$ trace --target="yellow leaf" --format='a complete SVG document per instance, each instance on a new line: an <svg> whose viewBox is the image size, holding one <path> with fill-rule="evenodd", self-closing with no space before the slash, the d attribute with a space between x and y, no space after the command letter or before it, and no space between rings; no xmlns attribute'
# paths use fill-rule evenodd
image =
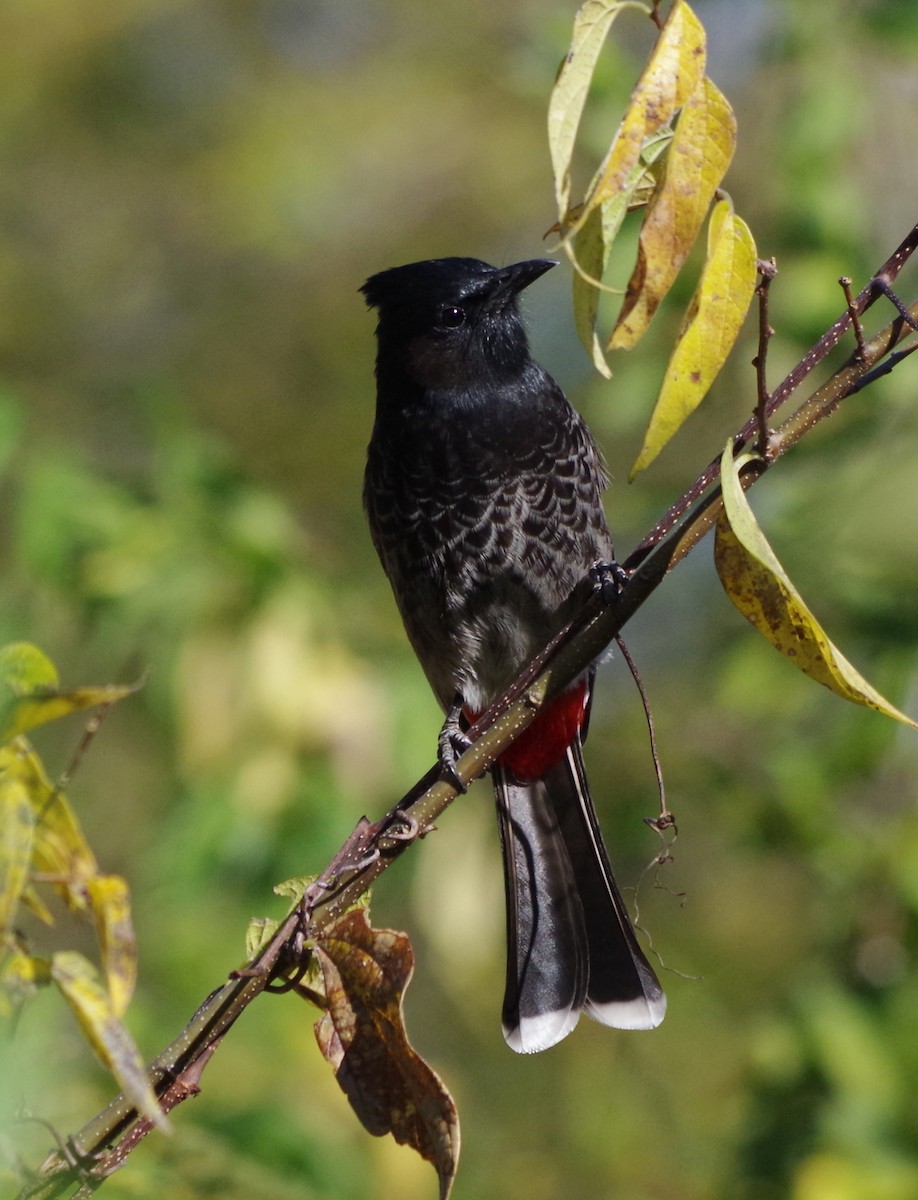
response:
<svg viewBox="0 0 918 1200"><path fill-rule="evenodd" d="M51 962L51 976L74 1013L91 1047L106 1067L110 1070L132 1102L141 1113L162 1127L167 1123L146 1074L144 1063L132 1039L113 1008L110 997L100 983L94 967L80 953L63 951L53 954Z"/></svg>
<svg viewBox="0 0 918 1200"><path fill-rule="evenodd" d="M864 679L833 644L797 592L757 524L739 481L738 470L744 460L732 461L732 447L729 442L721 461L721 482L724 506L716 526L715 562L722 585L733 603L761 633L799 669L843 698L872 708L916 729L918 724L893 706Z"/></svg>
<svg viewBox="0 0 918 1200"><path fill-rule="evenodd" d="M705 36L703 26L684 0L677 0L664 25L647 65L632 94L628 109L588 196L575 228L584 225L593 209L621 193L638 162L646 140L661 129L667 126L696 89L705 69Z"/></svg>
<svg viewBox="0 0 918 1200"><path fill-rule="evenodd" d="M697 237L716 189L720 185L735 150L736 124L730 104L711 81L705 76L682 110L664 164L663 173L648 206L641 228L637 259L609 345L609 349L631 349L640 338L675 279Z"/></svg>
<svg viewBox="0 0 918 1200"><path fill-rule="evenodd" d="M137 971L137 945L131 914L130 893L125 880L117 876L96 876L88 881L87 890L98 933L103 963L113 1010L117 1016L123 1015L135 987Z"/></svg>
<svg viewBox="0 0 918 1200"><path fill-rule="evenodd" d="M17 780L0 775L0 933L5 934L11 930L27 880L31 862L34 831L34 816L25 787Z"/></svg>
<svg viewBox="0 0 918 1200"><path fill-rule="evenodd" d="M626 0L586 0L575 16L571 45L562 63L550 98L548 110L548 136L559 218L563 227L568 215L571 188L570 167L577 132L597 60L612 22L619 12L632 5Z"/></svg>
<svg viewBox="0 0 918 1200"><path fill-rule="evenodd" d="M48 875L71 909L82 911L88 907L86 887L89 880L98 874L97 864L66 797L51 784L44 771L40 760L26 739L21 737L0 748L0 781L16 782L24 788L35 817L35 828L33 848L33 870Z"/></svg>
<svg viewBox="0 0 918 1200"><path fill-rule="evenodd" d="M39 987L44 986L51 982L51 963L49 959L33 956L18 946L5 951L0 966L0 1017L9 1017L35 995Z"/></svg>
<svg viewBox="0 0 918 1200"><path fill-rule="evenodd" d="M27 884L21 895L21 902L27 908L40 920L45 924L51 927L54 923L54 919L52 914L35 887L31 884Z"/></svg>
<svg viewBox="0 0 918 1200"><path fill-rule="evenodd" d="M458 1119L453 1101L439 1078L409 1044L403 1025L402 998L413 971L413 955L408 938L400 932L370 928L363 910L353 910L340 919L317 940L316 953L323 971L328 1010L316 1026L316 1037L352 1107L367 1130L376 1137L390 1133L401 1144L408 1144L434 1165L439 1175L441 1200L447 1198L455 1175L459 1150Z"/></svg>
<svg viewBox="0 0 918 1200"><path fill-rule="evenodd" d="M56 669L44 653L31 643L9 643L0 649L0 741L7 741L37 726L81 710L110 704L136 691L140 685L108 685L60 691Z"/></svg>
<svg viewBox="0 0 918 1200"><path fill-rule="evenodd" d="M756 277L756 252L752 235L743 221L735 215L729 200L723 199L712 211L709 227L707 259L668 366L641 450L630 472L631 480L651 462L703 399L720 370L734 344L754 293Z"/></svg>
<svg viewBox="0 0 918 1200"><path fill-rule="evenodd" d="M72 689L68 691L28 695L4 707L0 741L7 741L38 726L82 710L109 705L137 691L140 684L125 685L104 685Z"/></svg>

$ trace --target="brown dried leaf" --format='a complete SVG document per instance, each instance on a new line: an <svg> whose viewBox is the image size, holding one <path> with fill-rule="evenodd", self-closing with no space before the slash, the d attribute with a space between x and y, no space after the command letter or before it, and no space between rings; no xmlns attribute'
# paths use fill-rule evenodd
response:
<svg viewBox="0 0 918 1200"><path fill-rule="evenodd" d="M397 1142L409 1145L434 1165L440 1180L440 1200L447 1200L455 1176L459 1150L459 1121L453 1100L439 1078L409 1044L403 1023L402 998L413 971L413 954L408 937L397 931L372 929L363 910L353 910L338 920L318 941L316 951L324 977L328 1011L316 1025L316 1035L321 1051L334 1068L339 1083L364 1127L376 1137L391 1133Z"/></svg>

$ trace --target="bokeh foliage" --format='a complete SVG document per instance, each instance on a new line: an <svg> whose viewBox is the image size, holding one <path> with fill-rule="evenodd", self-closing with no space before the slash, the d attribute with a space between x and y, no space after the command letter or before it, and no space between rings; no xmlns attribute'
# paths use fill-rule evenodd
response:
<svg viewBox="0 0 918 1200"><path fill-rule="evenodd" d="M575 9L551 0L461 4L187 0L87 0L79 6L4 0L0 34L10 53L0 88L0 523L0 639L40 643L69 682L148 679L144 692L111 713L68 790L103 868L130 879L140 940L140 983L127 1020L146 1052L159 1050L242 954L247 917L280 911L272 883L322 866L362 811L376 816L431 761L439 715L407 647L364 529L358 494L372 399L372 323L355 290L374 269L450 252L507 261L537 252L552 215L544 107ZM665 585L628 637L651 690L680 838L660 891L643 882L640 912L667 964L695 979L665 974L671 1011L654 1035L620 1035L585 1023L562 1047L535 1060L512 1057L499 1036L503 925L499 859L487 786L477 789L376 889L374 919L410 930L419 962L407 1007L412 1040L450 1086L462 1112L464 1148L456 1196L896 1200L918 1193L918 1128L912 1096L918 1056L918 834L915 736L809 685L747 629L723 599L704 546ZM737 110L740 143L726 186L780 272L772 292L773 381L840 311L839 274L862 281L915 221L918 12L896 0L805 0L697 1L713 45L709 72ZM918 504L916 386L907 363L797 450L753 495L753 505L787 569L843 651L897 704L918 714ZM176 1137L153 1139L106 1188L110 1195L431 1196L430 1168L361 1130L318 1054L302 1004L265 997L231 1035L205 1076L205 1096L176 1113ZM636 488L624 485L691 281L611 383L592 379L573 331L566 282L548 277L528 302L536 350L589 418L616 478L609 509L623 554L745 418L753 400L752 341L720 379L716 394ZM619 877L634 881L657 847L639 819L656 808L644 733L633 691L619 663L606 668L587 753ZM4 1114L24 1105L68 1133L111 1095L61 1005L48 995L26 1013L0 1070ZM601 148L653 35L636 21L609 59L587 118ZM50 768L63 768L81 734L79 722L35 737ZM47 1132L15 1126L12 1140L34 1162L47 1148ZM62 915L56 939L86 950L85 934Z"/></svg>

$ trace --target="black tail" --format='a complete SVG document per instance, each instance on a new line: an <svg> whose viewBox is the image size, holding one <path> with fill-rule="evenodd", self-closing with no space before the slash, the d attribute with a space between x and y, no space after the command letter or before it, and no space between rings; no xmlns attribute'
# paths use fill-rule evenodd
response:
<svg viewBox="0 0 918 1200"><path fill-rule="evenodd" d="M504 857L507 904L508 958L503 1017L504 1037L513 1050L524 1053L541 1051L561 1040L575 1027L582 1009L603 1024L625 1029L654 1029L664 1018L666 1003L661 986L639 946L611 870L587 784L579 741L570 747L565 758L538 781L522 784L498 764L492 769Z"/></svg>

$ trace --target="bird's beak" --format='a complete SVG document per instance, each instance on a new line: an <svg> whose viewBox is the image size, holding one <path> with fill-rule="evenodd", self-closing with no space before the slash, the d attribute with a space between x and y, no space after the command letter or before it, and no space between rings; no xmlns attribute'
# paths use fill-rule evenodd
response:
<svg viewBox="0 0 918 1200"><path fill-rule="evenodd" d="M557 265L556 260L534 259L520 262L500 269L494 281L492 300L510 300L550 269Z"/></svg>

